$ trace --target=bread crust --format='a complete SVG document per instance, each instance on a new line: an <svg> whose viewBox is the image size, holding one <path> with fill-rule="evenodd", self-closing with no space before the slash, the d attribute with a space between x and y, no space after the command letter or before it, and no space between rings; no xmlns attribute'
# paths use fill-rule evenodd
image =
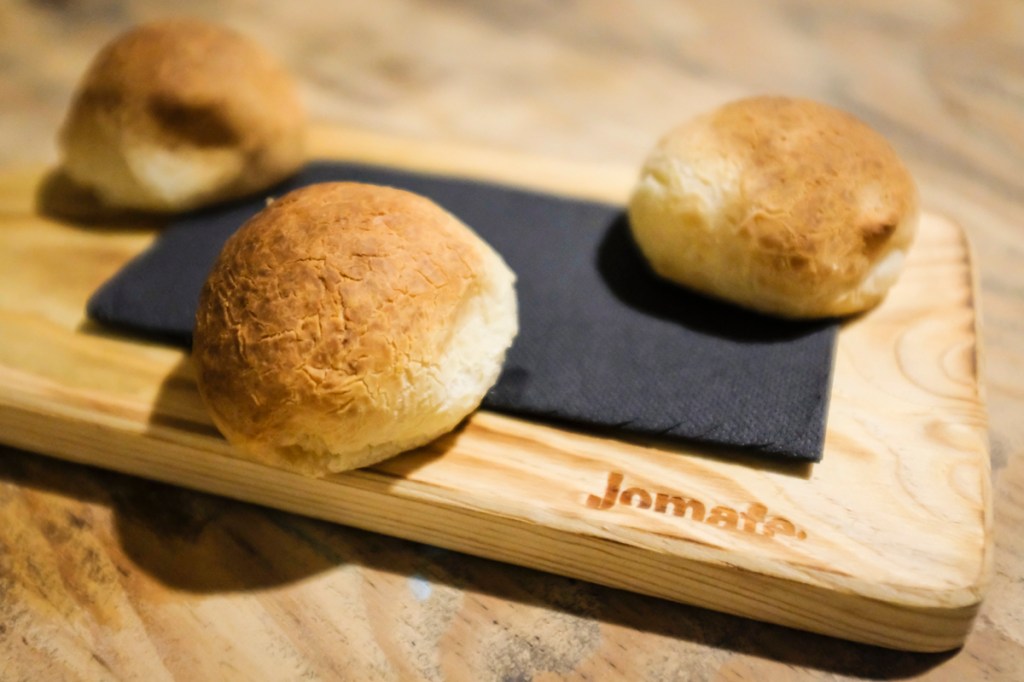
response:
<svg viewBox="0 0 1024 682"><path fill-rule="evenodd" d="M200 391L217 425L242 451L259 460L312 474L360 466L431 439L452 427L477 405L495 379L516 327L513 277L499 257L465 225L427 199L405 191L356 183L325 183L296 190L270 204L229 239L203 288L195 328L193 354L198 370ZM497 298L485 314L494 315L501 347L477 346L472 338L462 354L477 354L484 369L467 365L463 377L477 384L466 406L438 420L436 412L449 411L453 379L442 365L469 300L494 293Z"/></svg>
<svg viewBox="0 0 1024 682"><path fill-rule="evenodd" d="M647 160L630 202L630 220L636 240L656 272L676 282L763 312L792 317L843 315L866 309L880 301L899 269L897 261L913 239L918 213L917 189L909 172L886 139L846 112L809 100L778 97L758 97L733 102L678 127L663 138Z"/></svg>
<svg viewBox="0 0 1024 682"><path fill-rule="evenodd" d="M296 85L283 67L259 45L231 30L192 19L169 19L141 25L115 38L98 53L79 84L59 136L64 170L78 183L93 189L104 203L117 207L155 211L181 211L258 191L293 173L304 161L305 116Z"/></svg>

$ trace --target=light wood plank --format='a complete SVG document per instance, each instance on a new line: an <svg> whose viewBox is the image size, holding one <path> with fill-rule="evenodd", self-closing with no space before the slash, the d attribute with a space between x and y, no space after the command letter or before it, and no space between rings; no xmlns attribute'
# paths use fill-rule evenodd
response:
<svg viewBox="0 0 1024 682"><path fill-rule="evenodd" d="M617 587L840 637L908 650L943 650L963 643L984 592L989 575L991 519L985 415L978 384L975 290L969 249L957 225L927 214L903 278L882 307L845 325L840 335L825 458L816 466L791 468L669 445L568 431L483 412L432 446L360 471L316 481L238 460L208 420L197 394L190 364L179 350L112 335L82 319L87 294L153 237L146 229L79 227L38 216L23 194L43 179L39 171L0 176L0 264L8 284L0 294L0 431L5 442L25 449ZM613 201L624 198L633 174L623 169L590 167L396 139L356 131L320 128L312 136L319 155L478 177ZM632 507L593 508L613 474L622 474L621 491L638 487L651 497L651 509L641 509L645 494L635 490ZM655 511L658 493L690 497L704 505L705 522ZM706 523L717 506L720 524Z"/></svg>

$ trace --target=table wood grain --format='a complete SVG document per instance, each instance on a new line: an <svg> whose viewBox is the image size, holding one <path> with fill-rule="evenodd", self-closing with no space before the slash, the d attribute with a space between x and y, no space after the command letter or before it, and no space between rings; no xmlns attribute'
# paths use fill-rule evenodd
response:
<svg viewBox="0 0 1024 682"><path fill-rule="evenodd" d="M657 600L6 449L0 449L0 679L833 679L837 678L1024 679L1024 389L1024 3L1008 1L812 2L460 2L288 3L185 0L175 9L236 26L279 54L300 79L312 115L319 120L432 141L468 144L589 164L637 164L664 129L697 112L739 95L770 91L809 96L849 109L891 139L919 181L925 205L964 226L976 249L981 288L983 371L989 411L996 547L993 583L975 628L962 650L939 654L910 654L857 645ZM131 23L167 14L158 1L14 1L0 5L0 166L53 163L55 134L73 86L89 58L104 41ZM217 600L247 593L252 607L225 623ZM200 620L205 637L175 637L195 630ZM160 670L140 663L161 659Z"/></svg>

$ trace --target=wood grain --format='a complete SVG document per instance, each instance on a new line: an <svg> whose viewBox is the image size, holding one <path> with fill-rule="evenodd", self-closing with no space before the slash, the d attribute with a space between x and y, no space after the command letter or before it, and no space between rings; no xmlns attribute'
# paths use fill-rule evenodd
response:
<svg viewBox="0 0 1024 682"><path fill-rule="evenodd" d="M852 110L892 139L919 181L925 205L963 225L976 250L982 315L982 374L988 404L994 500L994 571L988 597L964 648L946 655L905 654L818 637L400 541L0 448L0 679L198 679L197 670L253 672L249 647L236 636L191 615L191 608L230 592L234 601L267 604L267 621L331 622L329 638L263 637L255 648L297 662L295 671L326 679L835 679L839 678L1024 679L1024 548L1019 529L1024 517L1024 281L1022 216L1024 212L1024 99L1024 6L1015 0L808 3L803 0L698 2L650 0L641 4L399 0L364 3L309 2L300 13L286 3L182 0L173 9L232 24L282 54L300 79L315 118L441 143L484 146L598 167L607 162L633 168L659 134L688 114L733 96L766 91L808 95ZM0 164L40 164L55 159L54 132L85 62L106 39L131 23L171 12L166 3L14 0L0 4ZM65 591L105 575L78 543L82 534L98 538L90 547L113 555L132 578L120 581L116 603L132 636L93 627L89 601L69 598ZM150 638L164 666L132 665L129 656L110 657L113 639L141 644ZM305 620L328 596L345 601L345 616ZM429 599L414 598L409 587L416 575L435 588ZM41 593L64 605L60 612L24 595ZM265 677L281 679L283 667L267 662ZM242 545L273 552L272 561L251 555ZM164 604L188 603L171 614Z"/></svg>
<svg viewBox="0 0 1024 682"><path fill-rule="evenodd" d="M111 250L120 250L125 258L140 246L134 234L116 238L26 212L1 219L0 246L12 287L0 310L13 332L0 345L0 429L6 442L17 447L392 535L643 593L854 640L913 650L943 650L963 643L988 580L990 508L984 414L977 381L973 275L963 234L950 222L927 215L905 275L883 306L845 325L840 334L823 464L793 469L653 442L642 443L575 432L482 412L436 444L367 469L316 481L239 460L211 424L195 389L190 362L179 352L108 335L82 319L83 302L93 287L111 272ZM607 186L588 186L588 174L565 166L343 131L317 129L314 153L396 166L432 166L432 171L474 175L500 168L494 179L545 187L549 177L562 193L583 186L589 195L613 200L629 189L628 173L606 173ZM44 286L48 275L75 270L60 290ZM8 184L25 187L17 176Z"/></svg>

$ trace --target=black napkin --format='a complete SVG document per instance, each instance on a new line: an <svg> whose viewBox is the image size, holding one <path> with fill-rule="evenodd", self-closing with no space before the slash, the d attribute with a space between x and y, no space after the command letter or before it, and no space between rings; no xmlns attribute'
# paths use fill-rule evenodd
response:
<svg viewBox="0 0 1024 682"><path fill-rule="evenodd" d="M762 316L706 298L658 279L650 272L632 240L622 208L467 180L437 177L353 164L315 163L265 196L276 196L305 184L333 180L354 180L404 188L428 196L467 223L503 255L518 277L520 332L508 355L503 373L484 401L485 408L529 417L742 448L777 457L816 461L821 458L836 324L793 322ZM226 238L266 203L264 196L180 218L162 233L152 247L128 264L90 298L87 313L98 322L188 345L200 288Z"/></svg>

